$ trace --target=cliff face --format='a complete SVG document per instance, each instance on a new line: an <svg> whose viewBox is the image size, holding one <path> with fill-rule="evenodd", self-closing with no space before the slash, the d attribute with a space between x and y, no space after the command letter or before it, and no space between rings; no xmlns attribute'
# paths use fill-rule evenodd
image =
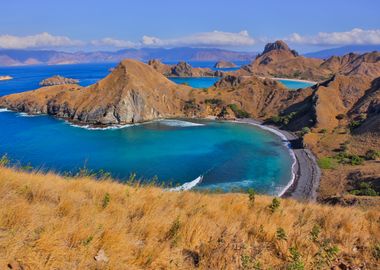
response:
<svg viewBox="0 0 380 270"><path fill-rule="evenodd" d="M33 91L7 96L0 99L0 106L19 111L30 113L47 113L59 117L63 117L75 122L86 123L97 125L104 125L140 122L162 117L168 117L183 116L182 108L190 89L189 87L177 85L164 77L148 66L142 63L132 60L125 60L118 65L112 73L102 80L92 86L86 87L67 85L63 85L46 87Z"/></svg>

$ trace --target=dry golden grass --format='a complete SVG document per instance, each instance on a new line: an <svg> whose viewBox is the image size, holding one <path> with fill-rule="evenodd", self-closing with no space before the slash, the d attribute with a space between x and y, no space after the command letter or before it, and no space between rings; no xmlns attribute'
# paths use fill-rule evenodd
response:
<svg viewBox="0 0 380 270"><path fill-rule="evenodd" d="M321 269L328 269L340 261L347 265L365 266L365 269L379 269L380 245L380 221L379 210L373 209L346 208L302 203L288 199L281 199L279 208L272 213L269 207L273 198L265 196L257 196L253 205L249 203L248 194L204 194L193 192L168 192L158 188L131 186L109 181L98 181L88 178L66 179L55 174L27 173L0 166L0 269L79 269L293 269L317 269L317 260L322 262ZM109 260L105 262L93 259L102 249ZM317 239L313 241L310 233L313 228ZM334 246L340 250L334 255Z"/></svg>

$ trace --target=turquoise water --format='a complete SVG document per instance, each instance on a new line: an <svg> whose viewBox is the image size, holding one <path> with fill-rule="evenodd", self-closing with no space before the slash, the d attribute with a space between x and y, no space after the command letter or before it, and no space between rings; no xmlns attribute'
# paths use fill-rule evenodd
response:
<svg viewBox="0 0 380 270"><path fill-rule="evenodd" d="M220 188L227 191L236 188L245 188L253 187L261 193L277 194L287 185L291 177L292 159L287 148L280 138L269 132L250 125L215 121L177 120L154 122L133 126L128 126L121 129L91 130L72 126L65 122L48 116L37 116L31 117L16 113L0 110L0 155L7 154L12 159L24 164L30 163L33 167L61 172L74 172L84 166L94 170L103 170L111 172L114 177L124 181L132 173L136 173L138 178L148 179L157 176L159 181L181 185L192 181L202 175L204 179L195 188ZM56 74L79 79L84 86L104 77L112 65L72 65L70 66L51 66L8 68L0 68L0 73L13 76L14 80L0 82L0 95L25 91L37 87L40 80Z"/></svg>
<svg viewBox="0 0 380 270"><path fill-rule="evenodd" d="M187 84L192 87L197 88L208 88L210 87L216 82L221 79L218 77L208 77L192 78L194 77L186 78L185 77L177 78L172 77L169 79L178 84Z"/></svg>
<svg viewBox="0 0 380 270"><path fill-rule="evenodd" d="M213 84L219 80L221 79L219 77L203 78L195 77L185 78L186 77L177 78L173 77L169 79L173 81L174 82L179 84L183 84L185 83L192 87L197 88L207 88L213 86ZM305 88L314 85L313 83L295 81L287 80L279 80L280 82L290 89L294 89Z"/></svg>
<svg viewBox="0 0 380 270"><path fill-rule="evenodd" d="M289 80L278 80L283 84L287 87L287 88L292 89L306 88L314 85L314 83L304 82L295 81Z"/></svg>

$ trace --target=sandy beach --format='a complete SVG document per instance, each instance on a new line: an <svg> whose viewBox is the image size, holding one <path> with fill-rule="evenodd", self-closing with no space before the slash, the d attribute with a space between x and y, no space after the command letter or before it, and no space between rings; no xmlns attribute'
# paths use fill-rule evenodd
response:
<svg viewBox="0 0 380 270"><path fill-rule="evenodd" d="M266 129L275 133L280 133L290 142L291 148L294 154L295 159L295 163L293 167L294 179L290 180L290 184L288 187L283 193L281 197L290 197L294 198L298 200L307 201L316 201L317 195L317 191L319 184L321 173L320 169L317 164L316 159L309 149L307 149L298 146L296 142L298 137L292 133L278 128L274 126L268 125L262 125L262 122L256 120L250 119L241 119L236 121L238 122L250 124L257 126L261 126L266 127Z"/></svg>

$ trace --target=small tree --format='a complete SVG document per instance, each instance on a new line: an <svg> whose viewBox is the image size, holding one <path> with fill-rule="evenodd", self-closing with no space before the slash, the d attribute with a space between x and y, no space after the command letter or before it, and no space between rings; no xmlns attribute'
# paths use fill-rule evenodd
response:
<svg viewBox="0 0 380 270"><path fill-rule="evenodd" d="M379 158L380 158L380 151L376 151L376 150L371 149L367 151L365 155L365 159L368 160L375 160Z"/></svg>
<svg viewBox="0 0 380 270"><path fill-rule="evenodd" d="M273 198L272 202L269 207L272 213L274 213L280 206L280 201L279 199L275 197L276 198Z"/></svg>
<svg viewBox="0 0 380 270"><path fill-rule="evenodd" d="M254 205L256 193L254 189L253 188L249 188L248 191L249 201L249 205L252 206Z"/></svg>

